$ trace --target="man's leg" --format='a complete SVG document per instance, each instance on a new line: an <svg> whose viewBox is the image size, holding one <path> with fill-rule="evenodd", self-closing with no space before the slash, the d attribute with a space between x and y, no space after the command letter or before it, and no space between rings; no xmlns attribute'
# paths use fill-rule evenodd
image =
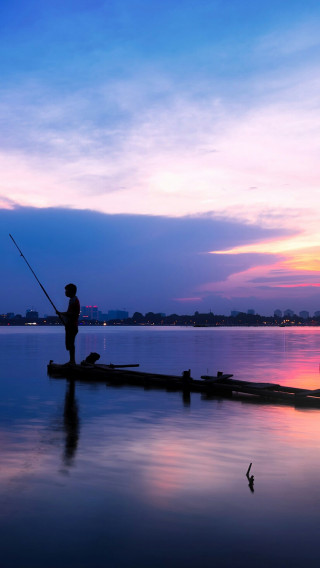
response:
<svg viewBox="0 0 320 568"><path fill-rule="evenodd" d="M71 364L75 364L75 339L77 332L76 330L76 332L72 329L68 329L66 326L66 348L69 352L69 363Z"/></svg>
<svg viewBox="0 0 320 568"><path fill-rule="evenodd" d="M70 358L70 362L71 364L75 364L75 347L74 342L72 346L71 345L69 350Z"/></svg>

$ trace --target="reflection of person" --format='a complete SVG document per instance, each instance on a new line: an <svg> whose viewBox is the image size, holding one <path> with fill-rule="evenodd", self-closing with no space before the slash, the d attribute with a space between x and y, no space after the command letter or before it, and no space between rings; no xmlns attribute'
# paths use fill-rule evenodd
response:
<svg viewBox="0 0 320 568"><path fill-rule="evenodd" d="M66 436L65 438L64 461L66 465L71 465L76 452L78 442L79 434L79 425L78 408L77 403L75 397L75 382L70 380L66 393L65 397L64 414L64 427Z"/></svg>
<svg viewBox="0 0 320 568"><path fill-rule="evenodd" d="M78 332L78 319L80 312L80 304L78 299L76 295L77 289L75 284L70 283L65 286L65 295L71 299L69 299L68 310L65 312L61 312L57 311L57 313L62 319L64 323L65 327L65 342L66 348L69 352L70 357L69 364L75 365L75 339Z"/></svg>

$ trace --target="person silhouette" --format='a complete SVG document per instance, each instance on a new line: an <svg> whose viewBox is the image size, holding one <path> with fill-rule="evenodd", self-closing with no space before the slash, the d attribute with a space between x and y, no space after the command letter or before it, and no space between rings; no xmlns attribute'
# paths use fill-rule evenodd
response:
<svg viewBox="0 0 320 568"><path fill-rule="evenodd" d="M57 315L61 318L64 323L65 329L65 345L68 352L69 350L69 361L67 364L75 365L75 339L78 332L78 320L80 312L80 305L79 300L76 295L77 291L77 288L75 284L70 283L65 286L65 294L69 299L70 297L67 312L60 312L56 310Z"/></svg>

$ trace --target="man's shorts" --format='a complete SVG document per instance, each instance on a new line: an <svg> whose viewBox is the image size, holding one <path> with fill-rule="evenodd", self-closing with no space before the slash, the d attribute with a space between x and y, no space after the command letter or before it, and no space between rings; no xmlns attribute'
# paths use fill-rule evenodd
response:
<svg viewBox="0 0 320 568"><path fill-rule="evenodd" d="M78 332L78 328L74 327L66 327L65 330L65 342L66 348L68 351L74 347L75 339L76 336Z"/></svg>

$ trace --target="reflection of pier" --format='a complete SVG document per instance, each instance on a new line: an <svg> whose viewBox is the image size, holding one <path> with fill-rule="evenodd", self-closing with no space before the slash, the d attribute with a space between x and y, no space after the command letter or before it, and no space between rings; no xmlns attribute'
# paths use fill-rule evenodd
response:
<svg viewBox="0 0 320 568"><path fill-rule="evenodd" d="M71 380L68 383L65 397L64 412L64 426L65 434L64 463L69 466L72 464L77 447L79 435L79 427L78 406L75 397L75 381Z"/></svg>

